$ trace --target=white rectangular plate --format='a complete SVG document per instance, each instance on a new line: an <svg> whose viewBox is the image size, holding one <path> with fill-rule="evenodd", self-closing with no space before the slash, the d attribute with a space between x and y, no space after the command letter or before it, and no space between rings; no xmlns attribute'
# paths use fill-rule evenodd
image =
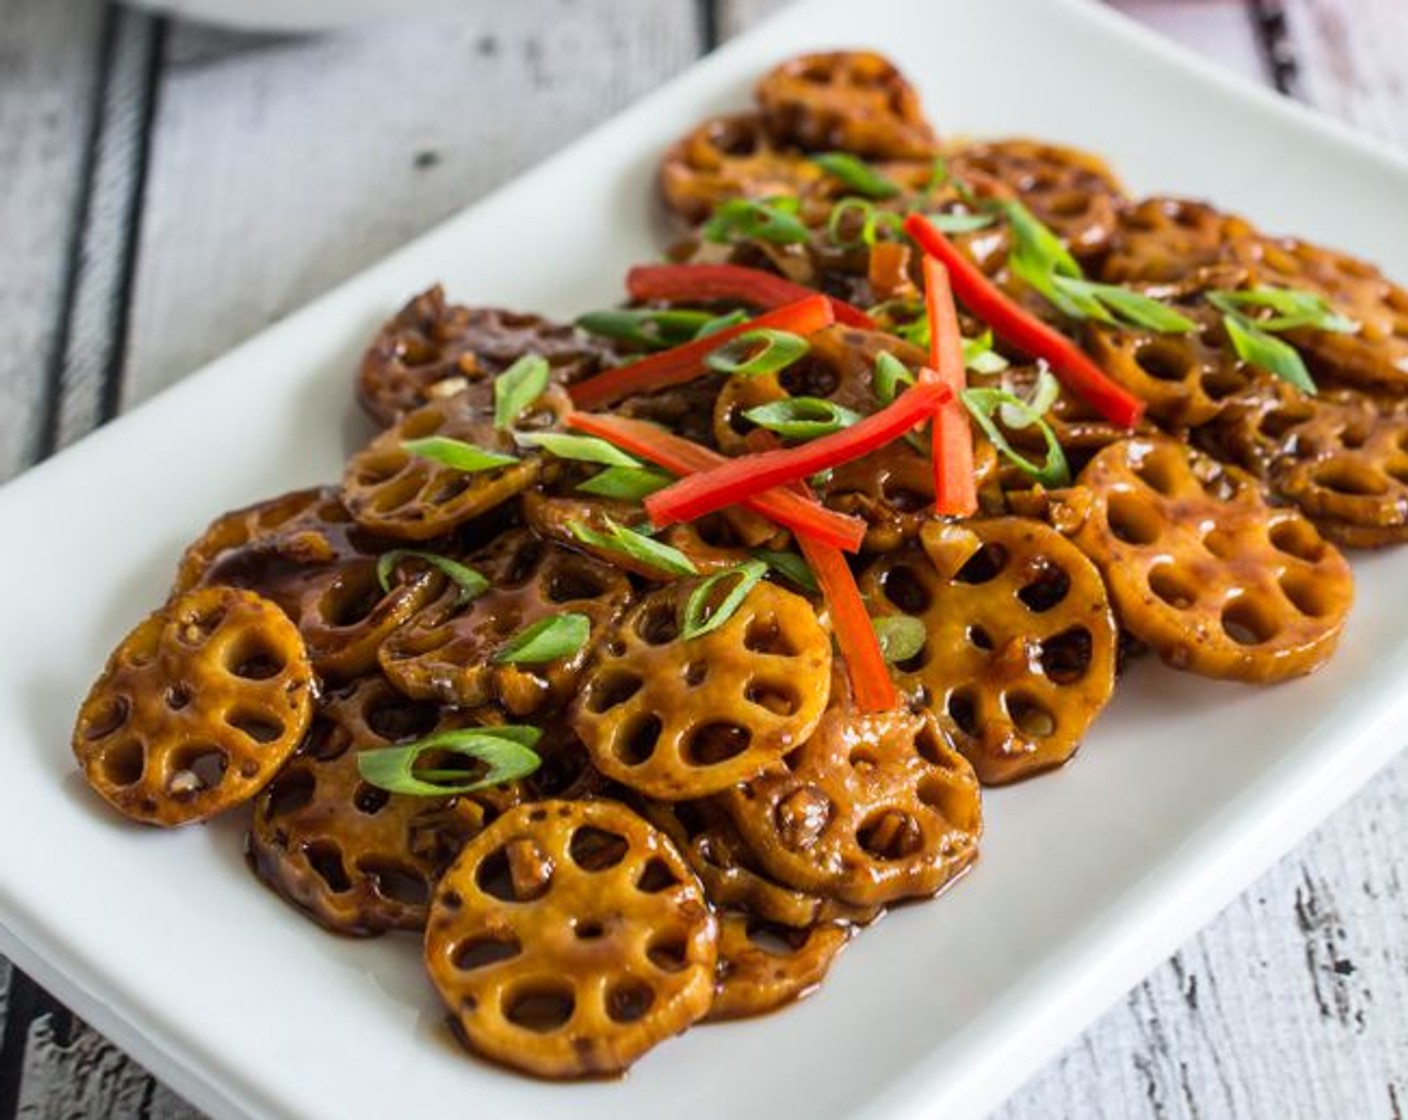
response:
<svg viewBox="0 0 1408 1120"><path fill-rule="evenodd" d="M744 104L754 78L783 55L818 46L869 45L892 54L920 85L932 118L947 131L1042 135L1106 153L1135 190L1207 195L1275 230L1295 231L1365 255L1408 277L1408 167L1306 113L1215 74L1094 7L1068 0L869 0L800 5L730 46L509 188L0 492L5 577L0 582L0 852L0 947L177 1089L217 1116L570 1118L965 1117L990 1108L1394 752L1408 711L1405 556L1358 557L1359 600L1337 659L1313 678L1268 690L1213 684L1146 662L1135 667L1073 766L990 797L983 859L944 900L901 910L858 939L816 998L761 1021L697 1029L657 1050L621 1081L554 1087L507 1074L464 1056L446 1033L411 937L359 944L329 937L285 907L242 868L238 828L224 823L166 834L120 824L82 787L66 746L75 708L111 646L164 595L180 547L221 510L337 475L345 453L366 433L351 404L351 371L369 333L410 294L441 278L455 298L568 314L615 300L626 265L656 256L662 243L651 208L653 166L666 143L705 114Z"/></svg>

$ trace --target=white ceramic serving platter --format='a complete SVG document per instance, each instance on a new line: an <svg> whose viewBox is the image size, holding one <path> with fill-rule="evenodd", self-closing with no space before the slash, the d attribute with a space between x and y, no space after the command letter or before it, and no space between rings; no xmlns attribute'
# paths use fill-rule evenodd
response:
<svg viewBox="0 0 1408 1120"><path fill-rule="evenodd" d="M1313 116L1228 79L1080 0L826 0L789 9L516 183L149 403L0 490L5 578L0 579L0 948L181 1092L218 1117L444 1117L549 1120L968 1117L992 1107L1397 750L1408 711L1408 554L1356 557L1360 596L1338 657L1318 676L1270 690L1211 684L1146 661L1136 665L1074 764L1057 774L989 795L982 860L942 901L896 912L855 941L822 991L803 1005L759 1021L696 1029L656 1050L619 1082L545 1086L469 1059L451 1042L409 936L362 943L331 938L291 911L242 868L238 824L222 822L169 834L125 825L95 801L74 771L67 743L76 706L115 641L163 597L179 551L218 511L337 475L344 456L367 432L351 404L351 372L366 337L409 294L441 278L456 298L570 314L617 299L624 267L657 254L663 237L651 208L653 164L667 142L701 116L745 103L753 79L781 56L811 47L867 44L892 54L920 84L933 120L952 132L1037 134L1106 152L1135 188L1210 196L1263 222L1361 252L1408 277L1408 167ZM221 299L218 280L192 299Z"/></svg>

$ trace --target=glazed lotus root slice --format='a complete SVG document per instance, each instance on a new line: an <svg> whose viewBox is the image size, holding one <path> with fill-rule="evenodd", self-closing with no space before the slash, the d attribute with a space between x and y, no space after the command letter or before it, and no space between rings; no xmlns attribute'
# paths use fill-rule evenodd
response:
<svg viewBox="0 0 1408 1120"><path fill-rule="evenodd" d="M1121 625L1175 667L1212 677L1258 682L1281 680L1314 671L1332 654L1353 598L1352 576L1345 558L1297 510L1268 506L1250 474L1221 465L1164 437L1136 438L1105 448L1078 478L1092 498L1073 540L1102 570Z"/></svg>
<svg viewBox="0 0 1408 1120"><path fill-rule="evenodd" d="M299 632L276 605L252 593L224 587L189 591L148 617L117 647L80 709L73 739L74 752L91 786L121 813L144 823L170 826L201 820L250 799L264 786L298 744L311 718L314 681Z"/></svg>
<svg viewBox="0 0 1408 1120"><path fill-rule="evenodd" d="M699 580L685 580L654 592L638 602L602 640L572 709L571 721L599 770L633 790L667 801L707 796L752 776L810 736L825 707L830 690L831 642L809 602L766 581L756 584L731 616L715 629L686 641L681 632L683 611Z"/></svg>
<svg viewBox="0 0 1408 1120"><path fill-rule="evenodd" d="M615 620L630 598L631 588L625 574L598 560L518 529L504 534L467 562L489 581L490 587L467 604L461 603L458 587L448 587L443 597L383 643L379 656L382 669L395 686L412 697L465 706L495 703L517 716L552 708L570 700L593 647L605 627ZM514 663L497 659L512 639L534 624L565 614L585 615L590 625L586 641L550 661Z"/></svg>
<svg viewBox="0 0 1408 1120"><path fill-rule="evenodd" d="M358 523L372 532L398 540L425 541L446 534L522 493L538 479L542 464L540 455L522 452L509 435L494 428L492 407L466 393L423 405L382 434L350 459L343 474L342 499ZM516 457L513 463L479 471L463 471L406 449L406 442L433 437L457 440L491 452ZM522 429L539 430L554 427L571 406L563 390L551 386L520 421Z"/></svg>
<svg viewBox="0 0 1408 1120"><path fill-rule="evenodd" d="M705 221L721 203L736 198L764 199L776 196L797 196L816 188L825 176L819 167L797 153L780 150L769 137L760 116L741 114L706 120L670 147L661 162L659 177L662 194L669 208L693 225Z"/></svg>
<svg viewBox="0 0 1408 1120"><path fill-rule="evenodd" d="M833 962L853 934L854 927L839 923L824 923L801 929L774 925L741 912L727 912L719 917L719 955L717 988L708 1017L709 1022L753 1017L771 1012L810 994L822 983Z"/></svg>
<svg viewBox="0 0 1408 1120"><path fill-rule="evenodd" d="M914 88L891 62L879 54L861 51L843 51L802 55L783 62L762 78L754 91L768 131L776 142L814 152L840 150L868 159L927 159L937 154L937 143Z"/></svg>
<svg viewBox="0 0 1408 1120"><path fill-rule="evenodd" d="M622 805L607 801L547 801L525 804L506 813L467 845L436 889L426 934L425 957L432 981L450 1011L452 1023L474 1052L537 1076L560 1079L619 1073L654 1046L703 1018L712 1002L718 928L695 878L666 837Z"/></svg>
<svg viewBox="0 0 1408 1120"><path fill-rule="evenodd" d="M979 786L970 764L951 746L933 714L901 711L864 715L845 703L831 705L814 734L785 761L754 779L720 795L718 801L766 872L786 884L857 906L872 906L933 894L959 875L976 857L981 821Z"/></svg>
<svg viewBox="0 0 1408 1120"><path fill-rule="evenodd" d="M1078 549L1051 527L1022 517L954 524L933 522L922 532L922 549L892 554L873 563L862 576L862 588L877 617L908 615L922 620L928 638L919 653L897 667L897 683L919 704L947 714L956 725L955 742L985 784L1002 784L1064 764L1078 747L1091 723L1108 702L1114 686L1117 629L1100 572Z"/></svg>
<svg viewBox="0 0 1408 1120"><path fill-rule="evenodd" d="M473 726L478 722L471 713L443 713L435 704L407 699L380 677L368 677L327 696L300 748L256 800L245 855L256 875L284 898L327 929L346 935L373 936L391 929L420 929L425 923L432 883L468 840L518 798L516 785L455 797L427 797L387 792L362 780L357 761L359 752L411 742L434 733Z"/></svg>
<svg viewBox="0 0 1408 1120"><path fill-rule="evenodd" d="M1245 220L1198 201L1158 196L1144 199L1120 214L1114 245L1100 269L1102 280L1118 284L1141 283L1169 283L1185 280L1205 268L1233 263L1238 259L1237 244L1252 244L1258 235Z"/></svg>
<svg viewBox="0 0 1408 1120"><path fill-rule="evenodd" d="M391 426L407 413L431 401L448 397L475 386L484 399L492 398L492 377L526 354L537 354L547 359L556 382L567 384L600 371L611 359L610 351L573 326L556 324L536 315L493 308L473 308L449 303L438 284L410 301L377 333L364 356L359 373L358 397L365 410L383 426Z"/></svg>
<svg viewBox="0 0 1408 1120"><path fill-rule="evenodd" d="M179 566L175 595L197 586L233 586L251 590L277 603L300 629L315 671L321 679L340 682L360 677L376 669L378 649L387 636L435 599L447 582L439 572L424 565L404 565L391 587L383 590L377 577L377 558L389 545L359 527L333 488L314 488L296 492L223 515L186 549Z"/></svg>
<svg viewBox="0 0 1408 1120"><path fill-rule="evenodd" d="M1016 196L1078 256L1084 258L1097 256L1108 248L1116 232L1119 213L1125 205L1125 195L1119 181L1103 159L1087 152L1026 139L1013 139L961 146L948 156L948 167L953 175L968 184L978 195Z"/></svg>
<svg viewBox="0 0 1408 1120"><path fill-rule="evenodd" d="M1214 449L1265 480L1277 495L1299 507L1326 537L1348 547L1381 547L1408 539L1408 416L1402 409L1382 410L1352 391L1327 391L1311 398L1281 382L1233 399L1212 436Z"/></svg>

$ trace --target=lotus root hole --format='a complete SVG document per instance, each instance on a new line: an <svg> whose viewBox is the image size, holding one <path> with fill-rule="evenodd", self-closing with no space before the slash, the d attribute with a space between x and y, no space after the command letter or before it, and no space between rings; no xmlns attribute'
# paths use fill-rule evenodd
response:
<svg viewBox="0 0 1408 1120"><path fill-rule="evenodd" d="M558 604L582 600L591 600L600 597L605 590L601 580L593 573L567 568L554 573L548 584L548 596L551 601Z"/></svg>
<svg viewBox="0 0 1408 1120"><path fill-rule="evenodd" d="M574 992L570 986L563 982L545 981L514 989L506 993L502 1005L502 1012L505 1018L517 1026L535 1033L546 1034L562 1028L573 1016L576 1004Z"/></svg>
<svg viewBox="0 0 1408 1120"><path fill-rule="evenodd" d="M366 783L359 783L353 794L352 803L357 810L366 815L374 815L382 810L389 802L391 795L388 791Z"/></svg>
<svg viewBox="0 0 1408 1120"><path fill-rule="evenodd" d="M657 857L652 857L646 864L636 882L636 888L643 893L656 894L679 884L678 877L665 861Z"/></svg>
<svg viewBox="0 0 1408 1120"><path fill-rule="evenodd" d="M626 766L638 766L647 761L654 753L663 729L662 719L653 714L637 713L618 729L612 744L616 756Z"/></svg>
<svg viewBox="0 0 1408 1120"><path fill-rule="evenodd" d="M771 682L751 680L745 688L744 697L746 701L771 713L783 717L790 717L800 708L800 700L793 688L784 682Z"/></svg>
<svg viewBox="0 0 1408 1120"><path fill-rule="evenodd" d="M184 745L172 755L166 789L174 797L179 799L193 796L199 793L215 789L223 781L229 762L225 752L212 744L193 743Z"/></svg>
<svg viewBox="0 0 1408 1120"><path fill-rule="evenodd" d="M146 750L142 741L135 739L126 739L105 749L101 756L101 769L107 781L115 787L126 787L134 785L142 778L146 765Z"/></svg>
<svg viewBox="0 0 1408 1120"><path fill-rule="evenodd" d="M1381 496L1388 490L1388 484L1380 473L1368 467L1348 461L1332 460L1317 468L1312 478L1316 484L1335 493L1350 496Z"/></svg>
<svg viewBox="0 0 1408 1120"><path fill-rule="evenodd" d="M591 872L600 872L619 865L626 855L628 848L627 841L619 835L590 826L583 826L574 831L569 844L569 853L573 861L584 870Z"/></svg>
<svg viewBox="0 0 1408 1120"><path fill-rule="evenodd" d="M858 747L849 754L848 763L853 769L863 773L873 773L878 765L878 760L873 752L863 747Z"/></svg>
<svg viewBox="0 0 1408 1120"><path fill-rule="evenodd" d="M756 617L750 621L745 631L743 642L745 649L755 653L784 657L795 657L798 651L774 618Z"/></svg>
<svg viewBox="0 0 1408 1120"><path fill-rule="evenodd" d="M637 618L635 628L639 637L648 644L657 646L667 644L675 640L679 634L679 627L675 611L669 602L658 601L647 607Z"/></svg>
<svg viewBox="0 0 1408 1120"><path fill-rule="evenodd" d="M302 767L295 767L284 771L277 776L268 788L263 807L266 820L273 820L299 811L311 802L316 788L316 781L311 771Z"/></svg>
<svg viewBox="0 0 1408 1120"><path fill-rule="evenodd" d="M383 515L390 514L405 507L419 497L421 491L423 471L419 469L390 477L384 482L363 483L374 487L370 499L371 510L375 513Z"/></svg>
<svg viewBox="0 0 1408 1120"><path fill-rule="evenodd" d="M439 718L438 707L432 703L422 703L395 696L382 696L376 698L363 712L363 719L368 727L375 735L388 742L395 742L405 739L423 738L432 731Z"/></svg>
<svg viewBox="0 0 1408 1120"><path fill-rule="evenodd" d="M822 790L814 786L804 786L788 795L779 802L774 810L774 820L776 829L785 846L794 851L804 851L819 837L834 815L834 807L830 797Z"/></svg>
<svg viewBox="0 0 1408 1120"><path fill-rule="evenodd" d="M994 641L986 628L978 624L971 624L966 631L966 636L969 643L976 648L985 651L992 651L995 647Z"/></svg>
<svg viewBox="0 0 1408 1120"><path fill-rule="evenodd" d="M1309 573L1290 569L1282 574L1279 581L1280 588L1294 607L1301 613L1312 618L1320 618L1332 612L1332 605L1326 601L1323 586Z"/></svg>
<svg viewBox="0 0 1408 1120"><path fill-rule="evenodd" d="M486 895L504 902L518 902L519 898L510 871L507 852L503 848L499 848L483 860L476 870L475 881L479 890Z"/></svg>
<svg viewBox="0 0 1408 1120"><path fill-rule="evenodd" d="M596 940L605 935L605 928L600 921L592 920L579 920L573 923L573 933L580 940Z"/></svg>
<svg viewBox="0 0 1408 1120"><path fill-rule="evenodd" d="M451 959L455 968L468 972L513 959L521 954L522 948L518 939L511 932L495 935L486 935L468 938L456 946Z"/></svg>
<svg viewBox="0 0 1408 1120"><path fill-rule="evenodd" d="M607 669L590 680L586 689L585 705L588 711L597 714L602 714L626 702L642 688L644 683L640 677L626 671Z"/></svg>
<svg viewBox="0 0 1408 1120"><path fill-rule="evenodd" d="M917 754L929 764L946 770L951 769L954 763L946 745L932 725L926 721L914 738L914 747Z"/></svg>
<svg viewBox="0 0 1408 1120"><path fill-rule="evenodd" d="M908 813L895 809L880 809L868 816L857 831L856 839L862 849L875 858L882 861L900 860L912 855L919 850L923 842L923 836L917 821Z"/></svg>
<svg viewBox="0 0 1408 1120"><path fill-rule="evenodd" d="M691 661L685 665L682 675L685 684L692 688L702 685L708 676L708 663L703 661Z"/></svg>
<svg viewBox="0 0 1408 1120"><path fill-rule="evenodd" d="M1307 418L1288 409L1279 408L1269 410L1262 416L1257 425L1260 432L1270 440L1278 444L1288 432Z"/></svg>
<svg viewBox="0 0 1408 1120"><path fill-rule="evenodd" d="M950 781L930 775L921 780L916 787L916 795L920 802L939 813L946 820L961 820L966 809L964 802L968 795L961 788Z"/></svg>
<svg viewBox="0 0 1408 1120"><path fill-rule="evenodd" d="M1220 529L1213 529L1204 534L1202 541L1204 548L1215 557L1222 560L1231 560L1237 556L1240 550L1237 544L1230 535Z"/></svg>
<svg viewBox="0 0 1408 1120"><path fill-rule="evenodd" d="M924 615L932 604L932 596L913 569L902 565L891 568L883 574L882 583L883 594L898 610L911 615Z"/></svg>
<svg viewBox="0 0 1408 1120"><path fill-rule="evenodd" d="M954 578L959 582L975 585L986 583L996 578L1006 567L1008 560L1008 553L1001 545L987 543L977 550L964 564Z"/></svg>
<svg viewBox="0 0 1408 1120"><path fill-rule="evenodd" d="M1198 601L1198 590L1195 579L1180 567L1172 563L1165 563L1154 566L1148 573L1148 581L1150 589L1160 600L1177 610L1188 610Z"/></svg>
<svg viewBox="0 0 1408 1120"><path fill-rule="evenodd" d="M281 721L266 714L249 709L238 708L226 714L224 722L258 744L266 744L274 742L284 736L285 726Z"/></svg>
<svg viewBox="0 0 1408 1120"><path fill-rule="evenodd" d="M185 685L177 684L168 688L163 695L163 700L167 707L173 711L179 711L188 706L192 698L190 690Z"/></svg>
<svg viewBox="0 0 1408 1120"><path fill-rule="evenodd" d="M347 873L340 848L329 841L315 841L305 846L304 855L309 865L324 881L332 892L336 894L344 893L351 888L351 881Z"/></svg>
<svg viewBox="0 0 1408 1120"><path fill-rule="evenodd" d="M1071 583L1069 576L1063 568L1043 559L1034 566L1035 570L1031 578L1017 593L1019 599L1034 613L1045 613L1060 604L1069 594Z"/></svg>
<svg viewBox="0 0 1408 1120"><path fill-rule="evenodd" d="M190 646L199 646L204 644L219 627L226 617L226 609L222 606L203 612L188 614L179 620L177 631L180 640Z"/></svg>
<svg viewBox="0 0 1408 1120"><path fill-rule="evenodd" d="M232 644L224 653L223 662L228 672L241 679L259 681L273 678L283 671L287 663L285 658L257 637L247 635Z"/></svg>
<svg viewBox="0 0 1408 1120"><path fill-rule="evenodd" d="M712 721L693 728L685 740L685 759L690 765L704 767L717 765L743 754L747 750L752 739L752 732L742 725L724 721Z"/></svg>
<svg viewBox="0 0 1408 1120"><path fill-rule="evenodd" d="M1054 715L1046 706L1032 697L1023 693L1014 693L1004 696L1004 705L1008 715L1020 733L1027 737L1039 739L1051 737L1057 730L1057 723Z"/></svg>
<svg viewBox="0 0 1408 1120"><path fill-rule="evenodd" d="M1323 543L1311 525L1306 521L1297 517L1290 517L1276 523L1270 528L1269 537L1272 545L1278 550L1295 558L1310 562L1317 562L1322 555Z"/></svg>
<svg viewBox="0 0 1408 1120"><path fill-rule="evenodd" d="M483 472L481 475L455 474L440 477L437 482L423 498L430 506L442 506L448 504L467 492L475 485L477 478L486 478L498 472L496 471Z"/></svg>
<svg viewBox="0 0 1408 1120"><path fill-rule="evenodd" d="M977 708L971 692L966 689L959 689L949 695L946 706L948 714L960 731L970 737L976 737L979 731Z"/></svg>
<svg viewBox="0 0 1408 1120"><path fill-rule="evenodd" d="M411 907L423 907L429 898L429 886L424 877L412 869L395 864L372 860L358 862L358 869L370 883L374 891L383 898Z"/></svg>
<svg viewBox="0 0 1408 1120"><path fill-rule="evenodd" d="M1135 474L1153 490L1167 498L1176 494L1178 487L1178 472L1181 462L1176 452L1172 452L1164 448L1159 448L1137 460L1132 464Z"/></svg>
<svg viewBox="0 0 1408 1120"><path fill-rule="evenodd" d="M84 738L93 741L111 735L126 723L130 715L131 706L128 698L119 694L102 698L100 703L89 711L84 728Z"/></svg>
<svg viewBox="0 0 1408 1120"><path fill-rule="evenodd" d="M1222 627L1231 639L1241 645L1258 645L1273 639L1279 629L1274 613L1258 600L1244 596L1228 604L1222 612Z"/></svg>
<svg viewBox="0 0 1408 1120"><path fill-rule="evenodd" d="M640 980L629 979L615 983L607 991L605 1005L608 1016L616 1022L625 1023L637 1022L646 1015L654 1001L655 993L651 986Z"/></svg>
<svg viewBox="0 0 1408 1120"><path fill-rule="evenodd" d="M1108 519L1111 532L1119 541L1138 546L1149 545L1157 540L1161 531L1161 517L1151 505L1141 498L1125 492L1115 492L1110 496L1108 504Z"/></svg>
<svg viewBox="0 0 1408 1120"><path fill-rule="evenodd" d="M1048 200L1045 207L1053 216L1071 219L1081 217L1089 211L1092 201L1091 196L1076 190L1072 190L1059 193Z"/></svg>
<svg viewBox="0 0 1408 1120"><path fill-rule="evenodd" d="M1040 659L1043 672L1047 678L1057 684L1065 686L1075 684L1084 677L1089 670L1094 658L1094 645L1091 633L1085 626L1073 626L1042 641Z"/></svg>
<svg viewBox="0 0 1408 1120"><path fill-rule="evenodd" d="M926 508L933 502L933 495L923 493L892 478L885 478L881 484L881 496L888 506L901 513L917 513Z"/></svg>
<svg viewBox="0 0 1408 1120"><path fill-rule="evenodd" d="M1194 364L1186 349L1172 342L1159 340L1140 347L1135 353L1135 361L1144 372L1157 380L1171 382L1182 382L1192 373Z"/></svg>

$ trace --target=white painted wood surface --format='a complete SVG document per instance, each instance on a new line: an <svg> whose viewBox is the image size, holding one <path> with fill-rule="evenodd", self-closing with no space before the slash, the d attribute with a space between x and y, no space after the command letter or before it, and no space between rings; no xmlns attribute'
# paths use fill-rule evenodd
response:
<svg viewBox="0 0 1408 1120"><path fill-rule="evenodd" d="M531 0L463 6L447 18L322 38L232 34L103 11L86 0L0 0L0 460L1 480L110 413L145 397L499 185L686 65L712 42L743 30L787 0ZM1096 1023L997 1113L1004 1120L1083 1118L1333 1117L1402 1119L1408 1112L1408 759L1404 757ZM1283 5L1232 0L1117 0L1117 7L1260 81L1277 74L1296 93L1384 139L1408 145L1408 7L1403 0L1285 0L1278 69L1255 15ZM26 979L0 965L0 1116L193 1120L196 1114L102 1039L55 1006Z"/></svg>

